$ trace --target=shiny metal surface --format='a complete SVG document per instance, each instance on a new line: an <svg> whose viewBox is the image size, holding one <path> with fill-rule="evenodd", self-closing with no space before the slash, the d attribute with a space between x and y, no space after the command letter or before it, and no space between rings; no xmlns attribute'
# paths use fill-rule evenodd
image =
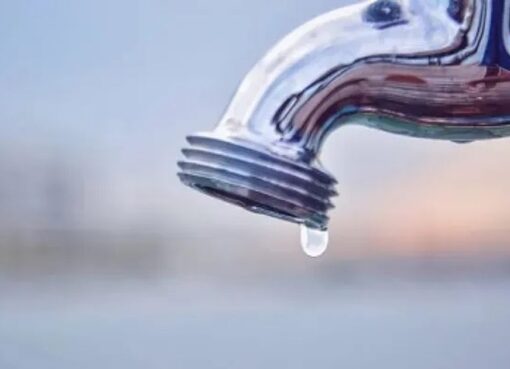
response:
<svg viewBox="0 0 510 369"><path fill-rule="evenodd" d="M222 119L213 133L190 136L191 149L183 151L188 160L180 163L182 170L179 175L184 183L212 195L252 210L317 228L326 228L335 180L320 165L318 157L323 140L332 130L347 124L359 124L403 135L461 142L510 136L510 86L509 59L510 0L453 0L369 0L325 14L305 24L278 43L246 76Z"/></svg>

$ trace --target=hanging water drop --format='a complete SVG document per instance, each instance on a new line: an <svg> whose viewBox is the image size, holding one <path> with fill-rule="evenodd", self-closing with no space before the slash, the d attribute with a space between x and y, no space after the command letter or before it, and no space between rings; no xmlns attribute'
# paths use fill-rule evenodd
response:
<svg viewBox="0 0 510 369"><path fill-rule="evenodd" d="M321 230L309 228L305 225L301 225L301 244L302 248L306 255L313 257L319 257L326 251L328 244L329 239L329 235L327 230Z"/></svg>

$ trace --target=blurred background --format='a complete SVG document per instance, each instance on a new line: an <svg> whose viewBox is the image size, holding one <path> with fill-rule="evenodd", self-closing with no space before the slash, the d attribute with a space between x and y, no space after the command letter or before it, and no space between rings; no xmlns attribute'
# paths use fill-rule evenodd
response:
<svg viewBox="0 0 510 369"><path fill-rule="evenodd" d="M177 182L176 165L186 133L212 129L246 71L282 36L311 17L354 1L330 0L264 0L245 2L234 0L22 1L0 1L0 368L6 368L328 368L509 368L510 360L510 185L508 140L458 145L445 142L423 141L356 127L341 129L328 139L322 162L339 180L340 195L331 216L330 250L319 260L309 259L300 251L298 226L252 214L190 190Z"/></svg>

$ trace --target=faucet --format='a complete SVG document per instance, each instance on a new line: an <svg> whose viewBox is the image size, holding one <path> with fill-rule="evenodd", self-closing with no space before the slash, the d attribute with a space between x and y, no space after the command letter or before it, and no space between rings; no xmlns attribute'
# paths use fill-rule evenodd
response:
<svg viewBox="0 0 510 369"><path fill-rule="evenodd" d="M368 0L335 10L315 18L288 35L255 65L242 82L219 124L212 132L194 134L187 137L190 146L182 150L186 160L179 162L179 177L183 183L204 193L240 206L248 210L301 224L313 229L326 230L328 225L328 212L333 206L331 198L338 194L335 189L336 179L320 164L319 155L323 142L332 131L349 124L358 124L397 134L430 139L442 139L459 143L510 136L510 0Z"/></svg>

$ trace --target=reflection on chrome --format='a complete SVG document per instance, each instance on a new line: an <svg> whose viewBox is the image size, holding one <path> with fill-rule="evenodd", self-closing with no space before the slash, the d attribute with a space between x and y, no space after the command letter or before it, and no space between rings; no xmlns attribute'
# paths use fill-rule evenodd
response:
<svg viewBox="0 0 510 369"><path fill-rule="evenodd" d="M510 136L510 0L370 0L327 13L305 24L283 39L248 73L216 129L210 133L200 133L187 137L191 147L183 150L186 160L179 163L181 180L187 185L250 210L303 224L311 228L326 229L328 222L327 211L333 207L330 198L335 195L335 179L323 169L317 157L325 137L336 128L349 124L360 124L394 133L417 137L464 142Z"/></svg>

